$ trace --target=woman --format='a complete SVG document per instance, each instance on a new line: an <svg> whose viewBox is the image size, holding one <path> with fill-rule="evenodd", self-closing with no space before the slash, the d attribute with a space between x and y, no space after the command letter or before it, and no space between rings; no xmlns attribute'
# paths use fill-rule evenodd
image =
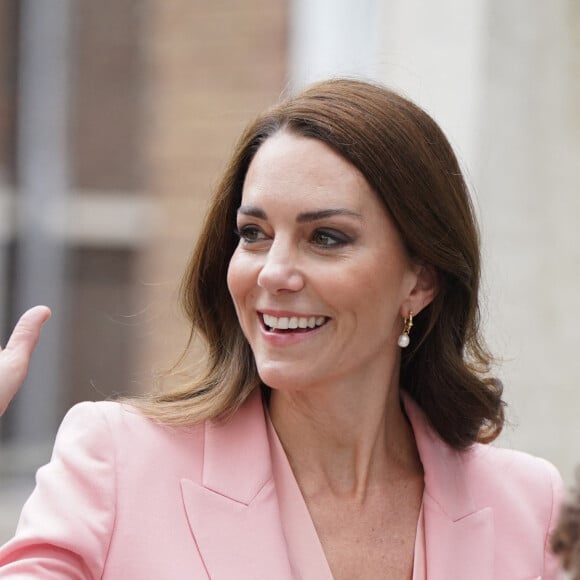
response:
<svg viewBox="0 0 580 580"><path fill-rule="evenodd" d="M241 139L216 194L184 280L183 299L194 332L208 343L208 372L196 382L131 403L84 403L74 408L62 424L51 463L39 470L37 488L25 507L15 538L0 552L0 578L34 571L42 577L137 578L388 578L473 579L556 578L559 574L546 542L561 497L561 481L554 467L540 459L484 445L498 436L504 421L501 383L487 375L490 361L478 334L479 241L469 196L454 154L436 123L414 104L379 86L347 79L322 82L278 104L251 123Z"/></svg>

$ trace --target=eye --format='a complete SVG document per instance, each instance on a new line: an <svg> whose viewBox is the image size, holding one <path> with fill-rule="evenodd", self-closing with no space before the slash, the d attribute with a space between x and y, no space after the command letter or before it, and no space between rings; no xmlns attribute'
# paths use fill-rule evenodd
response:
<svg viewBox="0 0 580 580"><path fill-rule="evenodd" d="M267 237L264 233L258 226L254 225L245 225L241 227L236 229L236 233L240 238L244 242L248 244L254 243L260 241L267 239Z"/></svg>
<svg viewBox="0 0 580 580"><path fill-rule="evenodd" d="M339 247L348 244L351 240L348 236L343 233L336 230L326 229L319 229L314 231L311 239L314 244L324 248Z"/></svg>

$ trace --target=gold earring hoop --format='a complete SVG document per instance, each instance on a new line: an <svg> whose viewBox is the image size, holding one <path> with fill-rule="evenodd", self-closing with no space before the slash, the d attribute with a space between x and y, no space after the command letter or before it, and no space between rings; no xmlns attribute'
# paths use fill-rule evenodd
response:
<svg viewBox="0 0 580 580"><path fill-rule="evenodd" d="M397 342L400 348L404 348L408 347L410 343L410 331L413 325L413 314L410 310L408 316L404 318L403 327L402 331L399 337Z"/></svg>

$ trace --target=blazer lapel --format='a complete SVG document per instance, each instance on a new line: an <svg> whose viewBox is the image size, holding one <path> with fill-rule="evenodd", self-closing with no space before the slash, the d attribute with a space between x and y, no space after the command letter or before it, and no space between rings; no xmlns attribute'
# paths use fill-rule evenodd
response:
<svg viewBox="0 0 580 580"><path fill-rule="evenodd" d="M493 576L494 559L493 550L494 543L493 514L491 507L477 508L469 491L467 466L470 454L476 450L457 451L445 444L431 429L426 418L415 402L407 395L403 394L403 403L413 429L419 453L424 469L425 487L423 500L427 569L427 578L451 580L491 580Z"/></svg>
<svg viewBox="0 0 580 580"><path fill-rule="evenodd" d="M475 511L458 520L451 519L434 499L426 493L424 499L425 534L427 569L427 577L435 579L456 580L462 580L468 578L472 580L492 580L494 564L493 555L493 523L491 507Z"/></svg>
<svg viewBox="0 0 580 580"><path fill-rule="evenodd" d="M185 479L181 481L182 495L190 528L210 578L218 580L235 578L291 580L291 570L281 524L278 504L272 473L266 424L259 389L227 423L206 422L205 433L203 473L201 484Z"/></svg>
<svg viewBox="0 0 580 580"><path fill-rule="evenodd" d="M279 508L273 479L265 416L258 390L229 421L224 423L207 422L205 428L203 475L201 483L185 479L181 481L182 496L190 528L210 579L217 580L236 578L290 580L292 576L285 540L281 526ZM494 564L493 549L494 537L492 508L477 509L471 497L467 483L467 465L471 451L459 452L446 445L432 430L422 412L413 400L403 393L403 402L414 432L425 475L425 488L423 502L427 565L427 576L434 579L459 580L492 580Z"/></svg>

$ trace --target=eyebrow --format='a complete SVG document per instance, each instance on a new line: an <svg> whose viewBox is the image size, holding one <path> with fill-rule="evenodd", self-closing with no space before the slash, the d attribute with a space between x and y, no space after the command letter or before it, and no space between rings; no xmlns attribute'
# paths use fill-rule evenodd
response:
<svg viewBox="0 0 580 580"><path fill-rule="evenodd" d="M299 223L303 223L312 222L331 217L338 216L347 216L354 217L358 219L362 219L361 214L345 208L334 208L307 212L303 212L298 215L296 221ZM238 210L238 214L241 214L258 218L259 219L267 219L267 214L261 209L255 206L241 206Z"/></svg>

